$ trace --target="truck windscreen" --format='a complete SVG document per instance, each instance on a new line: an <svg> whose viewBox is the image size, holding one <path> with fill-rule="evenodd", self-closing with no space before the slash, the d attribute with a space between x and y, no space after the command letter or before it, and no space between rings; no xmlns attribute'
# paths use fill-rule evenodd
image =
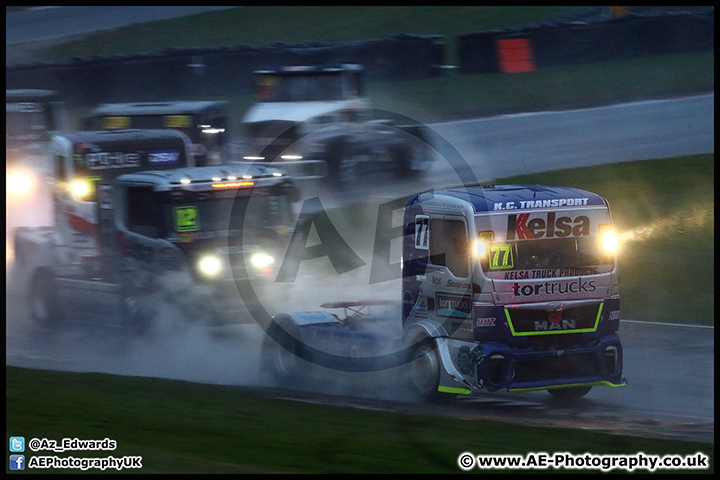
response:
<svg viewBox="0 0 720 480"><path fill-rule="evenodd" d="M575 237L492 242L484 243L480 257L481 267L488 277L501 279L520 278L528 279L597 274L611 272L615 261L614 254L603 250L600 236Z"/></svg>
<svg viewBox="0 0 720 480"><path fill-rule="evenodd" d="M343 75L339 72L329 72L325 73L275 75L266 74L260 75L258 79L258 96L262 101L273 102L331 101L343 100Z"/></svg>
<svg viewBox="0 0 720 480"><path fill-rule="evenodd" d="M10 103L6 104L6 140L23 141L27 141L48 140L47 136L49 131L55 130L49 105L35 102L24 102L20 103Z"/></svg>
<svg viewBox="0 0 720 480"><path fill-rule="evenodd" d="M226 238L236 236L240 234L251 235L255 233L265 235L288 228L291 210L287 196L219 196L206 193L202 195L196 194L174 199L166 192L160 194L147 191L141 188L128 189L128 214L127 225L129 230L154 238L165 238L174 243L186 243L204 240Z"/></svg>
<svg viewBox="0 0 720 480"><path fill-rule="evenodd" d="M485 274L492 279L526 279L560 277L609 273L615 268L615 256L614 247L609 248L608 238L614 235L608 208L598 205L583 206L582 208L533 209L517 210L510 213L496 213L477 215L475 221L478 232L478 248L476 253Z"/></svg>

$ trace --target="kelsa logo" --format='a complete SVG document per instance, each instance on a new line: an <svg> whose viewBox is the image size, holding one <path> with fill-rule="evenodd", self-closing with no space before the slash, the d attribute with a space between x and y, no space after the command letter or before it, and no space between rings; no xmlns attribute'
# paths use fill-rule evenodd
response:
<svg viewBox="0 0 720 480"><path fill-rule="evenodd" d="M590 235L590 221L588 217L583 215L573 218L565 216L557 217L555 212L548 212L546 219L540 218L534 218L528 221L530 214L528 213L516 215L512 214L508 216L507 236L507 240L521 239L550 238L554 237L583 236Z"/></svg>

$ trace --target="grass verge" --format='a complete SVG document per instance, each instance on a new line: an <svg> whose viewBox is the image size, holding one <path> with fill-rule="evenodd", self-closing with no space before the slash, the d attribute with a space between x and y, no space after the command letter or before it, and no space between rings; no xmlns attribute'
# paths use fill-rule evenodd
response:
<svg viewBox="0 0 720 480"><path fill-rule="evenodd" d="M96 374L55 372L6 367L6 436L59 440L64 438L85 440L110 438L118 443L115 451L25 452L27 463L36 455L72 456L77 457L142 456L142 469L124 472L140 473L462 473L456 462L460 454L468 451L475 455L524 455L534 452L604 455L608 454L693 455L700 452L709 457L709 468L696 471L711 474L714 470L714 453L711 444L650 439L554 428L538 428L481 420L464 420L442 416L424 416L301 403L271 398L262 392L234 387L195 384L177 381ZM520 472L514 469L496 472ZM67 473L73 470L54 470Z"/></svg>

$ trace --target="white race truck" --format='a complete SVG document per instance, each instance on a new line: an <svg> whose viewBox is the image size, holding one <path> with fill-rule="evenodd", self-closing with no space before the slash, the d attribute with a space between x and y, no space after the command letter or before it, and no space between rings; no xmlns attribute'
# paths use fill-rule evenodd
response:
<svg viewBox="0 0 720 480"><path fill-rule="evenodd" d="M298 195L291 179L276 169L254 164L195 167L188 137L173 130L86 131L53 138L51 146L54 159L54 226L18 228L15 239L16 263L28 279L27 296L30 314L41 327L53 327L70 322L108 325L132 332L148 331L159 306L168 303L191 320L214 325L245 322L237 316L242 304L234 281L239 276L256 277L272 273L276 251L292 228L292 203Z"/></svg>
<svg viewBox="0 0 720 480"><path fill-rule="evenodd" d="M52 171L52 160L48 150L51 137L59 133L64 124L64 106L57 91L34 89L6 90L6 239L8 246L6 263L12 260L11 241L16 227L23 226L33 226L50 225L52 221L52 203L48 177Z"/></svg>
<svg viewBox="0 0 720 480"><path fill-rule="evenodd" d="M463 188L416 195L405 204L401 270L401 318L365 314L365 310L387 303L357 300L332 302L321 305L326 310L279 313L272 318L264 348L266 364L281 382L292 382L317 367L354 371L375 371L400 367L409 389L424 398L435 400L496 390L520 391L545 390L562 399L582 397L595 385L624 386L622 347L618 333L620 317L619 277L615 252L617 242L607 201L598 195L574 188L511 185ZM346 314L333 313L342 308Z"/></svg>
<svg viewBox="0 0 720 480"><path fill-rule="evenodd" d="M365 93L362 66L354 64L291 66L256 71L258 101L248 109L242 121L245 160L272 162L299 178L315 178L328 176L336 186L347 187L372 173L389 171L401 177L411 176L427 170L433 157L424 126L401 115L372 109Z"/></svg>

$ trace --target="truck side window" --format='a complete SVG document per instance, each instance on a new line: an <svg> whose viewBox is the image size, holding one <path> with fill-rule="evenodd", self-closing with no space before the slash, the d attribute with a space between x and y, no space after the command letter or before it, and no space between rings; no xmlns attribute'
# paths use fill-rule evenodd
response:
<svg viewBox="0 0 720 480"><path fill-rule="evenodd" d="M465 223L459 220L450 220L438 218L431 218L430 223L430 263L441 266L446 266L451 273L457 277L461 277L466 278L469 274L469 256L470 252Z"/></svg>
<svg viewBox="0 0 720 480"><path fill-rule="evenodd" d="M127 189L127 226L128 230L150 238L158 238L160 234L160 223L161 221L159 207L153 196L153 192L151 187L132 187Z"/></svg>
<svg viewBox="0 0 720 480"><path fill-rule="evenodd" d="M66 182L65 166L64 157L60 155L55 155L55 175L58 182Z"/></svg>

